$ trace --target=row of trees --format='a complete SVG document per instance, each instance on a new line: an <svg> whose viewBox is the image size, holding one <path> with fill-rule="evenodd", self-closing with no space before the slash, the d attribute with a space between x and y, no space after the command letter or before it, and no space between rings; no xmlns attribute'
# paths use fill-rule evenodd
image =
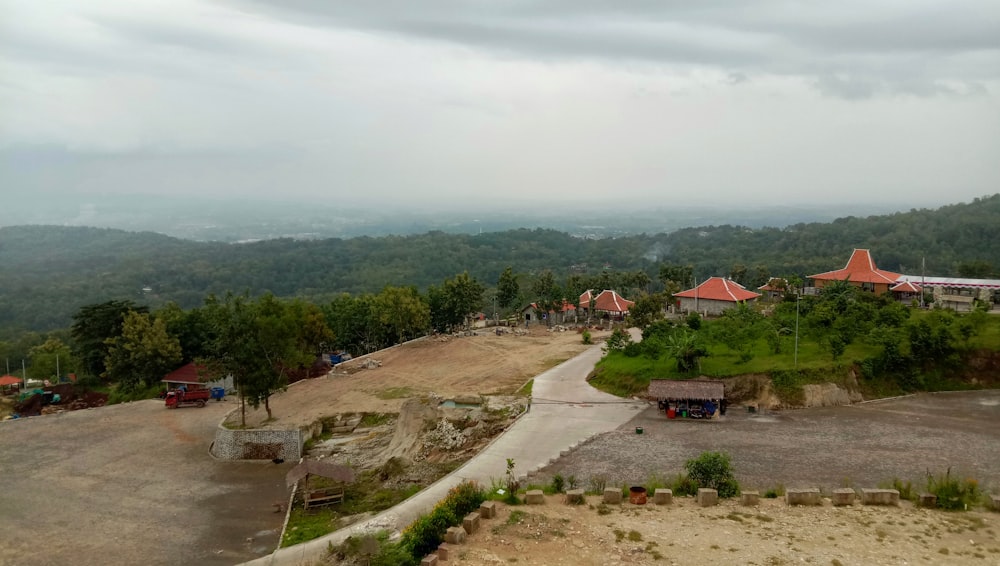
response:
<svg viewBox="0 0 1000 566"><path fill-rule="evenodd" d="M770 273L803 276L841 266L853 247L871 247L881 268L912 274L920 273L925 259L927 275L1000 278L1000 200L997 195L966 204L867 218L848 217L834 222L754 229L738 226L708 226L658 234L589 241L552 230L514 230L473 236L435 232L413 236L300 241L281 239L236 246L219 243L189 242L156 234L69 227L2 227L0 235L0 340L14 338L13 333L25 330L47 331L68 326L72 314L83 305L123 296L156 309L172 301L184 308L199 306L206 295L223 293L228 289L248 289L254 297L270 292L277 296L307 298L320 304L334 293L377 293L388 285L413 286L423 292L452 274L468 270L471 279L493 283L509 264L536 278L548 268L559 283L573 277L596 278L624 273L644 273L647 279L616 285L590 285L595 288L614 288L629 297L637 291L673 293L711 275L727 275L751 288L764 283ZM562 283L567 299L584 286ZM681 267L680 272L664 273L659 264ZM522 289L529 292L531 283L521 280Z"/></svg>

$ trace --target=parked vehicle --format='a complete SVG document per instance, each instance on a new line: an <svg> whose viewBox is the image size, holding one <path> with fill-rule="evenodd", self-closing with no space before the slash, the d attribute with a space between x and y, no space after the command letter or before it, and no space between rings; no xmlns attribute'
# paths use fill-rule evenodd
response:
<svg viewBox="0 0 1000 566"><path fill-rule="evenodd" d="M210 389L201 389L186 391L182 389L167 392L165 399L165 406L168 408L176 408L184 406L194 405L200 407L204 407L211 395Z"/></svg>

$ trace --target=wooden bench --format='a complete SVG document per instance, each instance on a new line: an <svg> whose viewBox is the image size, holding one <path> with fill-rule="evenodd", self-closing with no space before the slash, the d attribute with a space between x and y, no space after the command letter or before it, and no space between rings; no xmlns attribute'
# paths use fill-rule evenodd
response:
<svg viewBox="0 0 1000 566"><path fill-rule="evenodd" d="M306 510L312 506L319 506L339 503L343 502L344 496L344 491L343 487L332 487L328 488L323 488L309 489L305 490L303 495L304 507Z"/></svg>

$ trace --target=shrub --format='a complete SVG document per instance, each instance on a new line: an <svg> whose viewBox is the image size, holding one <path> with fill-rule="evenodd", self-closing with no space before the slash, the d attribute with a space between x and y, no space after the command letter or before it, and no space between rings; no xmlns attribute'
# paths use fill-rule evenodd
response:
<svg viewBox="0 0 1000 566"><path fill-rule="evenodd" d="M689 460L684 464L690 479L697 483L698 487L717 489L720 498L730 498L736 496L739 492L739 485L731 468L730 458L727 454L718 452L705 452L695 459Z"/></svg>
<svg viewBox="0 0 1000 566"><path fill-rule="evenodd" d="M949 510L966 510L971 505L976 505L980 495L977 481L970 478L963 480L951 477L949 468L944 475L934 476L928 473L927 491L937 496L937 506L942 509Z"/></svg>
<svg viewBox="0 0 1000 566"><path fill-rule="evenodd" d="M444 535L448 528L458 523L460 519L477 508L486 499L484 491L476 484L469 482L465 482L451 489L448 494L429 514L421 516L405 529L398 544L414 559L418 560L436 549L444 539Z"/></svg>
<svg viewBox="0 0 1000 566"><path fill-rule="evenodd" d="M589 492L602 495L607 485L607 476L601 475L594 475L589 478Z"/></svg>
<svg viewBox="0 0 1000 566"><path fill-rule="evenodd" d="M565 485L565 480L561 474L557 474L552 477L551 484L551 488L555 493L559 493L563 492Z"/></svg>
<svg viewBox="0 0 1000 566"><path fill-rule="evenodd" d="M785 487L780 483L775 486L765 491L764 496L766 498L770 498L772 499L786 495L785 494Z"/></svg>
<svg viewBox="0 0 1000 566"><path fill-rule="evenodd" d="M589 330L583 330L582 334L582 343L586 345L588 345L592 344L592 336Z"/></svg>
<svg viewBox="0 0 1000 566"><path fill-rule="evenodd" d="M696 495L699 487L698 483L692 479L686 474L677 474L671 484L671 488L674 495L679 497Z"/></svg>

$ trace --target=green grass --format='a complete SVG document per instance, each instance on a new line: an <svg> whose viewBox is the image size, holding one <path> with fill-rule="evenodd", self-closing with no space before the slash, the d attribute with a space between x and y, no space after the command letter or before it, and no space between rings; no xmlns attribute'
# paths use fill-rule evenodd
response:
<svg viewBox="0 0 1000 566"><path fill-rule="evenodd" d="M881 349L862 338L847 346L842 356L834 362L829 351L814 341L800 336L797 363L793 337L788 337L780 354L773 354L764 340L757 340L749 351L753 357L747 361L741 361L741 354L720 344L708 345L709 355L700 359L700 369L689 373L678 373L675 360L666 354L655 360L644 356L629 357L620 352L610 352L597 365L588 383L601 390L622 397L645 393L651 379L689 379L702 376L724 378L748 374L768 374L782 376L774 386L781 397L793 404L801 393L801 386L807 383L842 382L851 366L861 360L875 356ZM1000 316L990 315L969 342L969 348L1000 350ZM905 392L894 380L862 380L863 393L868 397L880 397L896 395ZM924 376L923 388L930 391L972 388L973 386L953 376L933 374ZM926 311L913 311L911 319L917 320L932 315ZM910 347L906 343L901 350L906 351Z"/></svg>
<svg viewBox="0 0 1000 566"><path fill-rule="evenodd" d="M530 397L532 393L533 385L533 379L531 379L520 388L514 395Z"/></svg>
<svg viewBox="0 0 1000 566"><path fill-rule="evenodd" d="M379 399L388 400L408 398L417 396L417 392L411 388L407 387L394 387L385 389L376 393L376 395Z"/></svg>
<svg viewBox="0 0 1000 566"><path fill-rule="evenodd" d="M289 546L317 538L333 531L340 518L369 511L377 512L390 508L415 494L423 487L419 485L413 485L403 488L383 488L378 477L378 470L370 470L360 473L353 484L348 485L345 490L345 499L343 503L307 510L302 509L299 502L293 508L289 518L289 522L281 542L282 547ZM450 466L442 466L438 471L441 477L448 473ZM321 478L316 485L322 483Z"/></svg>

